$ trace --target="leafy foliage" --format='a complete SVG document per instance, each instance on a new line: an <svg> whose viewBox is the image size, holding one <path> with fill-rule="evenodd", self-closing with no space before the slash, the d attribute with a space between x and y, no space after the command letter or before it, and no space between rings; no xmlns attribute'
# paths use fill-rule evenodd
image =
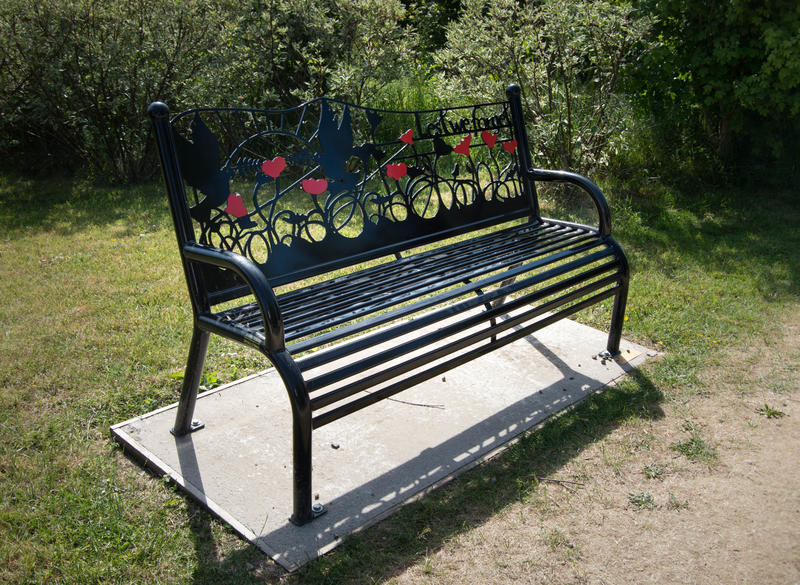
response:
<svg viewBox="0 0 800 585"><path fill-rule="evenodd" d="M246 3L227 6L226 11L228 22L224 42L218 43L206 74L196 82L203 103L218 105L224 100L233 105L285 106L333 92L339 97L360 103L366 88L394 78L398 62L397 55L410 50L414 36L405 34L398 23L406 16L400 0L299 0L291 2L271 0L251 0Z"/></svg>
<svg viewBox="0 0 800 585"><path fill-rule="evenodd" d="M166 99L174 110L197 105L285 106L325 94L368 105L435 104L435 98L495 99L510 80L523 85L526 114L537 164L587 172L603 169L624 153L614 171L639 168L642 178L723 159L729 168L776 163L798 171L796 154L800 141L800 7L790 0L736 0L689 4L676 0L543 0L531 3L512 0L253 0L212 2L208 0L55 0L45 5L29 0L7 0L0 5L0 166L39 173L77 172L106 180L136 181L153 177L157 167L143 110L152 99Z"/></svg>
<svg viewBox="0 0 800 585"><path fill-rule="evenodd" d="M55 169L74 170L84 167L125 181L151 173L154 161L143 111L149 101L164 95L187 96L190 82L206 62L208 51L214 46L225 19L207 0L145 0L102 2L87 0L55 0L45 5L31 0L11 0L0 4L0 100L4 105L0 120L0 132L8 139L0 149L0 153L9 165L42 171Z"/></svg>
<svg viewBox="0 0 800 585"><path fill-rule="evenodd" d="M402 0L407 8L407 14L406 23L413 26L418 36L418 46L420 50L421 57L427 62L436 51L444 46L446 39L446 30L447 24L457 18L460 12L461 0Z"/></svg>
<svg viewBox="0 0 800 585"><path fill-rule="evenodd" d="M333 69L330 85L336 95L359 104L389 82L404 76L404 65L412 61L417 41L414 31L399 26L406 16L406 12L399 0L355 0L340 4L341 9L342 43L344 53Z"/></svg>
<svg viewBox="0 0 800 585"><path fill-rule="evenodd" d="M168 99L173 110L198 104L284 106L331 91L344 98L361 101L366 91L397 77L397 54L413 44L414 34L401 33L399 22L406 15L399 0L299 0L292 2L253 0L243 5L196 0L112 0L100 3L89 0L57 0L45 6L31 0L10 0L0 5L0 100L5 104L0 119L0 131L7 139L0 146L0 154L6 167L43 172L81 169L114 181L133 181L153 176L155 159L143 108L154 99Z"/></svg>
<svg viewBox="0 0 800 585"><path fill-rule="evenodd" d="M688 3L677 0L644 0L640 7L655 18L654 34L655 48L636 71L637 89L648 105L668 114L666 119L691 139L700 130L700 135L722 159L730 164L752 156L795 157L790 148L798 145L797 138L800 128L796 122L800 109L800 5L790 0L740 0Z"/></svg>
<svg viewBox="0 0 800 585"><path fill-rule="evenodd" d="M448 25L447 46L437 54L438 84L443 92L459 95L466 99L490 99L498 97L498 89L508 80L517 80L524 88L525 112L537 164L587 171L603 165L623 127L627 109L624 100L617 91L623 71L641 49L651 22L635 14L631 8L621 4L580 0L546 0L540 3L520 3L513 0L466 0L461 18Z"/></svg>

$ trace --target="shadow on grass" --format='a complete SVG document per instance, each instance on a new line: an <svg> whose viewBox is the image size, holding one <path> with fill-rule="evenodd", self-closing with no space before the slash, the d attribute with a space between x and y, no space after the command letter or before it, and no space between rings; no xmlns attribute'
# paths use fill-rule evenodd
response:
<svg viewBox="0 0 800 585"><path fill-rule="evenodd" d="M118 224L124 227L127 223L132 233L158 226L168 225L169 213L166 196L161 181L131 186L97 186L88 181L69 178L31 179L0 174L0 229L5 233L34 234L38 232L53 232L63 235L78 233L90 227L99 227Z"/></svg>
<svg viewBox="0 0 800 585"><path fill-rule="evenodd" d="M376 525L349 537L341 546L289 576L251 544L221 560L210 525L211 519L209 512L193 509L190 521L197 555L194 584L283 582L296 583L371 583L392 578L433 553L454 537L483 523L513 503L526 500L537 484L537 478L553 475L585 449L631 418L656 419L664 416L660 406L662 395L643 371L633 369L618 385L594 394L574 407L554 416L495 458L463 474L417 501L404 506L394 514Z"/></svg>
<svg viewBox="0 0 800 585"><path fill-rule="evenodd" d="M800 209L797 203L797 194L789 189L779 189L732 187L694 185L673 189L661 186L664 191L654 195L633 197L626 200L613 199L612 232L629 256L633 275L646 271L655 271L670 278L686 269L698 269L755 280L764 299L777 294L796 294L800 287ZM593 225L596 221L596 213L585 196L569 191L561 191L551 188L543 193L545 214L554 217L560 217Z"/></svg>
<svg viewBox="0 0 800 585"><path fill-rule="evenodd" d="M788 190L744 192L720 189L709 193L701 189L692 196L680 192L673 201L635 201L623 212L619 227L615 232L626 250L636 250L644 268L660 270L666 274L678 271L687 263L711 271L758 281L759 290L764 298L782 294L795 294L800 288L800 235L800 209L797 205L797 195Z"/></svg>

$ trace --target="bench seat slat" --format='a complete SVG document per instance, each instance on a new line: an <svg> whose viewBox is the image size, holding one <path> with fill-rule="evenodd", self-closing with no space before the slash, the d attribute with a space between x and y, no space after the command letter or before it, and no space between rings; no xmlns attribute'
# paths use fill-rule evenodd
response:
<svg viewBox="0 0 800 585"><path fill-rule="evenodd" d="M287 316L299 306L307 307L309 298L322 303L326 297L335 300L363 286L364 281L380 279L382 283L392 282L406 274L410 270L430 270L443 263L451 263L455 258L460 259L480 257L488 249L500 246L522 246L533 239L543 240L561 233L566 233L570 229L554 224L541 224L532 226L526 224L518 226L512 226L506 229L408 256L357 272L288 292L281 296L281 308Z"/></svg>
<svg viewBox="0 0 800 585"><path fill-rule="evenodd" d="M521 307L541 300L608 272L612 273L580 289L582 295L602 287L613 285L618 279L617 263L608 262L585 273L579 274L537 290L533 293L518 297L509 302L478 313L466 313L485 301L481 298L464 301L451 311L447 308L426 314L378 335L374 334L361 336L350 343L345 343L330 352L317 352L328 358L324 362L318 359L313 362L315 366L348 356L382 342L423 328L446 319L451 316L463 314L467 317L376 354L367 357L344 368L340 368L307 381L308 389L312 392L348 378L356 373L364 371L452 336L506 314ZM501 288L486 295L487 302L511 294L531 285L531 278ZM325 406L338 399L335 391L311 400L313 409ZM487 330L489 337L505 329L492 326ZM300 360L297 364L305 370L309 364ZM557 276L554 269L553 279Z"/></svg>
<svg viewBox="0 0 800 585"><path fill-rule="evenodd" d="M396 259L361 271L356 274L346 274L309 285L298 290L288 291L282 295L282 305L286 310L301 302L308 295L316 296L324 289L332 294L340 294L352 286L358 275L365 277L388 277L397 272L402 272L410 265L418 265L451 254L462 255L484 247L491 241L498 241L503 238L511 239L519 237L523 234L541 234L546 231L559 230L565 230L564 226L549 222L531 222L513 226L439 247Z"/></svg>
<svg viewBox="0 0 800 585"><path fill-rule="evenodd" d="M456 254L460 257L477 249L486 255L485 251L490 244L490 239L497 242L499 236L511 239L518 237L518 232L528 234L538 232L537 236L543 235L542 230L564 232L570 228L547 222L524 224L525 230L514 229L519 226L512 226L504 230L445 246L406 257L357 272L336 277L279 295L282 313L293 329L299 329L295 312L313 305L322 305L326 314L330 314L332 307L324 305L327 298L338 300L344 294L364 289L365 285L371 286L378 280L383 283L397 273L402 273L411 267L428 268L431 262L447 260L449 254ZM222 312L220 316L229 323L250 328L258 328L261 318L257 306L253 303ZM298 337L290 332L288 336L289 341Z"/></svg>
<svg viewBox="0 0 800 585"><path fill-rule="evenodd" d="M550 223L546 232L537 233L532 239L527 237L532 230L525 224L497 232L503 237L495 242L491 234L482 237L477 252L462 261L459 248L451 249L459 244L447 246L448 250L434 250L338 278L335 291L331 292L324 282L278 296L285 323L287 341L291 342L349 321L357 316L385 310L391 307L460 283L535 257L562 250L570 245L577 246L593 238L587 231ZM254 303L219 313L219 318L229 324L259 331L263 328L259 309ZM387 270L382 267L397 263L414 276L403 279L396 278L387 283ZM319 308L316 312L298 312L297 298L307 305ZM315 347L314 342L291 346L294 354ZM295 310L286 310L285 301L294 301ZM354 294L342 301L345 286ZM324 302L329 295L338 298L338 302ZM522 244L511 245L511 240L518 239L520 232ZM429 265L431 258L439 262L438 268ZM319 342L328 343L331 339Z"/></svg>
<svg viewBox="0 0 800 585"><path fill-rule="evenodd" d="M477 277L493 270L497 270L532 257L533 252L542 255L580 243L581 239L587 237L585 232L561 232L547 234L544 238L518 239L513 241L489 242L474 254L444 256L434 263L413 264L392 278L387 278L382 275L371 278L358 278L358 288L350 291L349 296L340 296L335 301L326 297L320 300L309 298L304 313L284 312L285 319L293 326L287 333L287 338L293 339L308 335L303 330L344 308L354 311L363 308L366 313L374 312L370 306L380 306L379 310L397 303L398 293L402 293L423 295L450 286L454 283Z"/></svg>
<svg viewBox="0 0 800 585"><path fill-rule="evenodd" d="M427 296L419 291L413 291L397 297L383 306L375 307L375 311L382 310L397 305L402 301L415 301L408 304L402 305L390 312L380 313L370 318L355 322L317 336L309 338L291 345L290 349L294 355L345 337L389 322L455 299L468 293L479 293L481 289L519 275L566 259L578 252L588 252L592 249L603 246L603 242L590 240L577 249L563 251L532 262L527 263L483 279L462 284L456 288L440 292L433 296ZM359 314L340 315L316 326L317 331L344 324L358 316L362 316L366 313L363 311ZM464 281L464 277L451 279L447 286L458 285ZM434 291L422 291L428 293Z"/></svg>
<svg viewBox="0 0 800 585"><path fill-rule="evenodd" d="M597 262L612 255L607 249L595 253L585 261L575 261L563 269L555 268L545 272L507 283L503 274L491 280L503 279L500 287L481 296L473 295L452 304L441 303L439 299L424 299L425 310L437 304L442 305L431 311L427 311L408 321L403 321L388 328L381 329L379 333L360 336L344 343L309 354L298 359L298 366L304 371L308 371L335 360L379 343L382 339L400 336L443 320L453 315L495 302L535 284L547 287L548 281L563 273L591 262ZM612 260L570 277L564 286L568 287L592 278L619 266ZM369 329L406 316L409 310L417 310L416 306L401 308L390 314L382 314L366 325ZM502 305L508 309L517 305L516 301L508 301ZM363 326L358 323L348 326L352 329ZM329 337L325 342L331 342Z"/></svg>
<svg viewBox="0 0 800 585"><path fill-rule="evenodd" d="M308 337L289 345L290 350L295 355L359 332L385 324L392 320L421 311L468 294L474 294L485 288L512 277L553 264L580 253L588 253L594 248L605 245L595 236L577 232L576 236L549 247L542 248L534 246L510 256L503 256L504 249L492 250L487 246L484 250L485 259L482 263L457 270L449 278L437 277L431 282L411 280L406 289L399 287L390 294L375 294L374 287L379 287L382 281L377 278L363 281L362 290L347 303L339 305L339 312L330 311L320 314L315 322L307 318L298 325L291 320L291 313L285 317L288 340ZM243 307L220 313L220 319L229 324L250 329L262 333L263 327L257 307ZM492 252L500 255L500 260L492 262ZM336 329L311 337L312 334L332 328ZM371 319L363 317L383 311ZM447 287L458 287L454 289L440 292ZM317 287L318 292L325 292L324 288ZM402 304L392 311L385 311Z"/></svg>
<svg viewBox="0 0 800 585"><path fill-rule="evenodd" d="M537 257L554 257L571 247L577 249L591 241L597 242L597 238L584 233L573 233L538 245L537 241L507 254L504 246L484 248L482 257L465 261L455 258L433 270L413 270L407 278L396 281L391 288L387 288L379 277L366 283L357 294L329 306L327 310L302 320L295 321L292 312L285 316L287 327L287 340L293 340L307 336L349 320L354 317L346 317L343 322L337 309L355 316L377 312L459 284Z"/></svg>
<svg viewBox="0 0 800 585"><path fill-rule="evenodd" d="M451 369L488 353L501 346L523 338L533 332L558 321L607 298L614 296L618 292L616 287L597 294L549 315L524 327L520 327L495 342L481 345L464 353L458 354L452 358L386 387L373 391L366 395L336 408L312 417L312 424L314 428L318 428L365 407L398 393L415 385L444 373ZM547 309L542 307L530 312L545 313Z"/></svg>

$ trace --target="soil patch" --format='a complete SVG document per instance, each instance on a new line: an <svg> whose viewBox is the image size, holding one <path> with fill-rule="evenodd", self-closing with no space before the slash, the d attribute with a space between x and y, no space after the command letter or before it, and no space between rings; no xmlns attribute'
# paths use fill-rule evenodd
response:
<svg viewBox="0 0 800 585"><path fill-rule="evenodd" d="M664 416L654 421L627 421L572 459L552 478L575 483L541 482L526 500L512 504L483 524L452 539L421 562L396 577L397 583L542 583L629 584L653 583L800 584L800 329L800 307L795 307L772 338L729 352L702 374L704 392L673 390L662 404Z"/></svg>

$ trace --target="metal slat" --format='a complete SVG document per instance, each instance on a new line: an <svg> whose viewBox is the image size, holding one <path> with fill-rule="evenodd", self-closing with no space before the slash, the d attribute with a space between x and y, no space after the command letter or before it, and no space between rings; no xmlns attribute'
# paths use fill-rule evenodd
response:
<svg viewBox="0 0 800 585"><path fill-rule="evenodd" d="M403 276L402 270L411 269L422 271L436 268L438 264L452 263L452 253L457 251L463 257L463 249L453 250L448 246L386 264L354 274L337 278L282 295L279 300L285 321L289 321L289 328L299 329L303 323L298 323L299 317L292 312L291 305L307 309L316 307L329 316L333 308L327 301L331 298L338 299L348 292L361 289L362 294L374 295L373 289L364 294L365 285L372 285L377 279L385 290L396 284L397 275ZM535 235L535 242L543 241L553 243L561 241L565 238L575 236L578 230L563 229L563 226L551 225L544 230L541 223L535 230L528 229L515 231L516 225L505 231L503 242L495 242L496 238L491 238L496 248L509 240L516 240L515 248L523 247L528 241L520 243L520 237L530 238L533 231L545 231ZM230 323L245 327L258 329L261 322L261 315L256 304L252 303L221 313ZM496 236L498 232L481 237L481 241L469 240L469 245L462 248L470 249L470 254L487 256L486 240L491 236ZM417 265L421 256L427 256L426 263ZM351 306L358 298L349 300L346 304ZM287 335L290 339L295 338L290 329ZM305 316L310 323L314 316ZM388 280L391 276L395 276L395 280Z"/></svg>
<svg viewBox="0 0 800 585"><path fill-rule="evenodd" d="M451 305L446 305L433 311L427 312L410 321L406 321L381 330L377 333L365 335L323 351L313 353L296 361L302 371L308 371L364 349L375 346L387 339L396 338L477 307L512 294L536 284L543 283L557 275L553 269L500 287L486 294L489 298L476 296ZM599 266L566 279L562 288L567 288L600 275L620 265L613 260ZM530 301L516 299L497 306L498 310L507 311ZM560 282L537 291L538 298L543 298L558 289ZM611 254L607 252L596 254L589 262L595 262Z"/></svg>
<svg viewBox="0 0 800 585"><path fill-rule="evenodd" d="M595 240L577 250L566 251L543 259L512 268L506 271L441 293L435 296L422 299L404 306L399 307L390 313L383 313L345 326L318 336L292 344L289 349L294 354L301 353L307 350L386 323L391 321L457 298L473 292L478 289L487 287L505 279L521 275L565 259L577 252L587 252L593 248L606 245L603 241ZM322 324L319 329L336 326L352 319L338 318ZM613 254L613 250L607 247L605 256Z"/></svg>
<svg viewBox="0 0 800 585"><path fill-rule="evenodd" d="M575 232L555 230L543 236L539 234L535 237L517 235L498 241L492 240L466 253L460 250L458 254L443 252L432 255L424 261L399 263L395 270L385 271L375 274L354 274L346 286L333 291L326 291L305 297L301 307L306 313L301 317L291 309L283 311L288 321L298 321L304 318L313 318L311 314L315 308L328 313L337 305L352 304L353 298L343 302L341 298L353 293L373 296L380 291L392 294L399 288L409 288L412 284L427 280L435 280L437 276L449 273L460 268L481 266L501 262L503 258L514 255L523 256L529 251L555 245L561 243L563 248L568 240L589 235ZM332 307L331 300L337 301ZM365 285L370 288L366 293Z"/></svg>
<svg viewBox="0 0 800 585"><path fill-rule="evenodd" d="M410 256L404 257L396 262L378 265L367 269L363 272L383 269L410 262L415 262L424 257L441 253L454 253L462 249L483 245L486 239L493 239L497 237L514 236L521 233L530 233L547 229L573 229L573 226L565 226L556 222L549 221L534 223L524 223L510 226L472 238L454 242L437 248L426 250ZM301 291L309 291L316 292L317 288L322 288L342 282L346 282L351 278L352 274L346 274L304 287ZM300 290L287 291L282 297L289 298Z"/></svg>
<svg viewBox="0 0 800 585"><path fill-rule="evenodd" d="M502 305L480 313L474 314L467 318L390 348L378 354L372 355L347 366L309 380L307 385L310 392L320 389L422 348L451 337L503 315L509 311L553 295L579 283L583 279L576 277L568 284L564 281L515 300L507 305ZM618 272L581 288L580 296L618 282ZM312 400L312 408L321 408L339 400L337 389ZM503 331L504 327L493 325L487 329L473 334L478 336L476 342ZM605 265L603 272L614 265ZM397 370L392 368L392 378Z"/></svg>
<svg viewBox="0 0 800 585"><path fill-rule="evenodd" d="M596 295L507 335L494 344L481 346L435 366L399 382L374 392L365 397L350 402L337 408L312 418L312 428L319 428L340 418L400 392L417 384L490 352L497 348L522 338L533 332L616 294L616 288Z"/></svg>
<svg viewBox="0 0 800 585"><path fill-rule="evenodd" d="M394 271L402 271L406 265L426 262L428 257L437 257L445 255L456 255L485 247L486 242L500 238L512 238L532 234L543 231L561 231L575 229L570 226L564 226L550 222L543 222L534 224L524 224L512 226L487 234L466 240L456 242L434 249L423 251L417 254L368 268L353 274L348 274L310 285L301 289L289 291L278 296L283 309L290 309L299 303L303 303L308 296L315 296L329 290L333 294L339 294L343 289L338 287L348 287L355 278L381 278L390 274Z"/></svg>
<svg viewBox="0 0 800 585"><path fill-rule="evenodd" d="M251 304L236 308L220 314L223 320L227 319L226 323L233 325L250 329L257 332L263 328L261 315L256 303ZM584 240L589 236L577 237L575 232L558 230L554 233L550 232L544 242L551 244L558 242L565 246L565 239L573 238L571 246ZM506 264L513 264L530 256L535 257L557 248L552 248L543 250L535 247L527 250L525 256L521 253L507 258ZM301 329L304 323L290 323L286 338L290 341L314 332L314 330ZM372 274L365 284L365 277L356 278L354 283L347 283L347 277L343 277L339 280L352 286L361 286L363 290L362 294L367 295L373 302L376 300L374 291L366 288L362 285L369 284ZM364 302L358 303L358 297L341 306L348 308L352 315L354 304L361 309L361 314L367 314L371 312L363 307L368 306ZM463 277L463 273L458 277L453 277L448 281L448 286L459 283ZM333 308L323 303L322 307L326 315L330 315ZM485 272L500 268L502 263L495 266L483 263L483 267L490 266ZM385 301L375 309L380 310L394 304ZM430 289L417 290L419 296L431 293ZM325 322L325 328L334 326L338 323L332 324L329 317ZM348 316L347 318L340 318L338 324L345 323L353 318ZM474 270L469 273L471 278L475 277L479 271ZM402 300L406 302L414 297L407 294ZM481 252L483 256L489 255L484 247ZM393 300L396 296L396 289L392 289ZM313 320L308 320L304 325L313 324ZM539 254L530 255L534 251L538 250ZM440 254L430 254L432 258ZM517 236L512 233L512 239ZM285 319L290 322L290 316ZM293 346L293 351L299 350ZM379 298L386 299L385 295ZM539 234L540 242L542 234ZM410 262L404 262L408 266ZM341 294L340 290L335 294Z"/></svg>
<svg viewBox="0 0 800 585"><path fill-rule="evenodd" d="M301 323L292 323L287 328L287 339L293 340L354 319L358 317L390 308L459 284L534 258L550 255L546 259L556 261L568 255L574 255L601 242L587 235L570 240L569 246L579 246L565 251L566 245L540 249L535 248L502 259L465 267L459 272L448 274L446 279L441 275L412 281L417 287L394 288L379 295L374 294L372 289L365 289L360 299L351 299L347 302L337 304L337 308L346 309L347 312L327 312L328 319L309 319Z"/></svg>
<svg viewBox="0 0 800 585"><path fill-rule="evenodd" d="M309 327L321 322L323 316L337 315L337 310L348 310L342 315L370 314L460 283L533 257L540 256L575 245L592 237L588 235L582 236L571 234L563 240L558 238L548 246L527 248L521 245L517 251L497 256L486 250L479 256L483 259L477 262L474 258L444 259L437 267L421 268L414 267L410 274L400 275L395 279L387 281L367 282L368 286L362 287L357 296L347 299L338 298L336 303L319 302L300 318L296 315L284 315L288 325L286 334L288 339L295 339L314 332L312 330L305 333L297 334Z"/></svg>
<svg viewBox="0 0 800 585"><path fill-rule="evenodd" d="M323 303L330 298L338 299L343 295L356 289L365 281L379 280L383 282L392 281L410 268L426 269L443 262L452 262L454 258L472 257L477 254L485 253L488 242L496 247L510 240L518 240L517 246L525 246L524 242L542 239L543 234L530 231L520 232L507 230L491 234L492 238L486 237L468 241L468 245L455 247L448 246L414 255L325 282L281 295L279 299L282 310L287 316L291 316L295 307L307 307L309 299ZM566 229L562 226L550 226L545 230L535 230L547 233L568 233L578 231Z"/></svg>
<svg viewBox="0 0 800 585"><path fill-rule="evenodd" d="M481 341L569 302L596 290L602 286L587 285L578 290L547 302L533 309L503 321L502 323L479 331L440 347L432 351L366 377L323 395L313 398L311 402L312 410L343 399L418 368ZM350 377L363 371L357 365L339 369ZM488 344L491 346L496 342Z"/></svg>

